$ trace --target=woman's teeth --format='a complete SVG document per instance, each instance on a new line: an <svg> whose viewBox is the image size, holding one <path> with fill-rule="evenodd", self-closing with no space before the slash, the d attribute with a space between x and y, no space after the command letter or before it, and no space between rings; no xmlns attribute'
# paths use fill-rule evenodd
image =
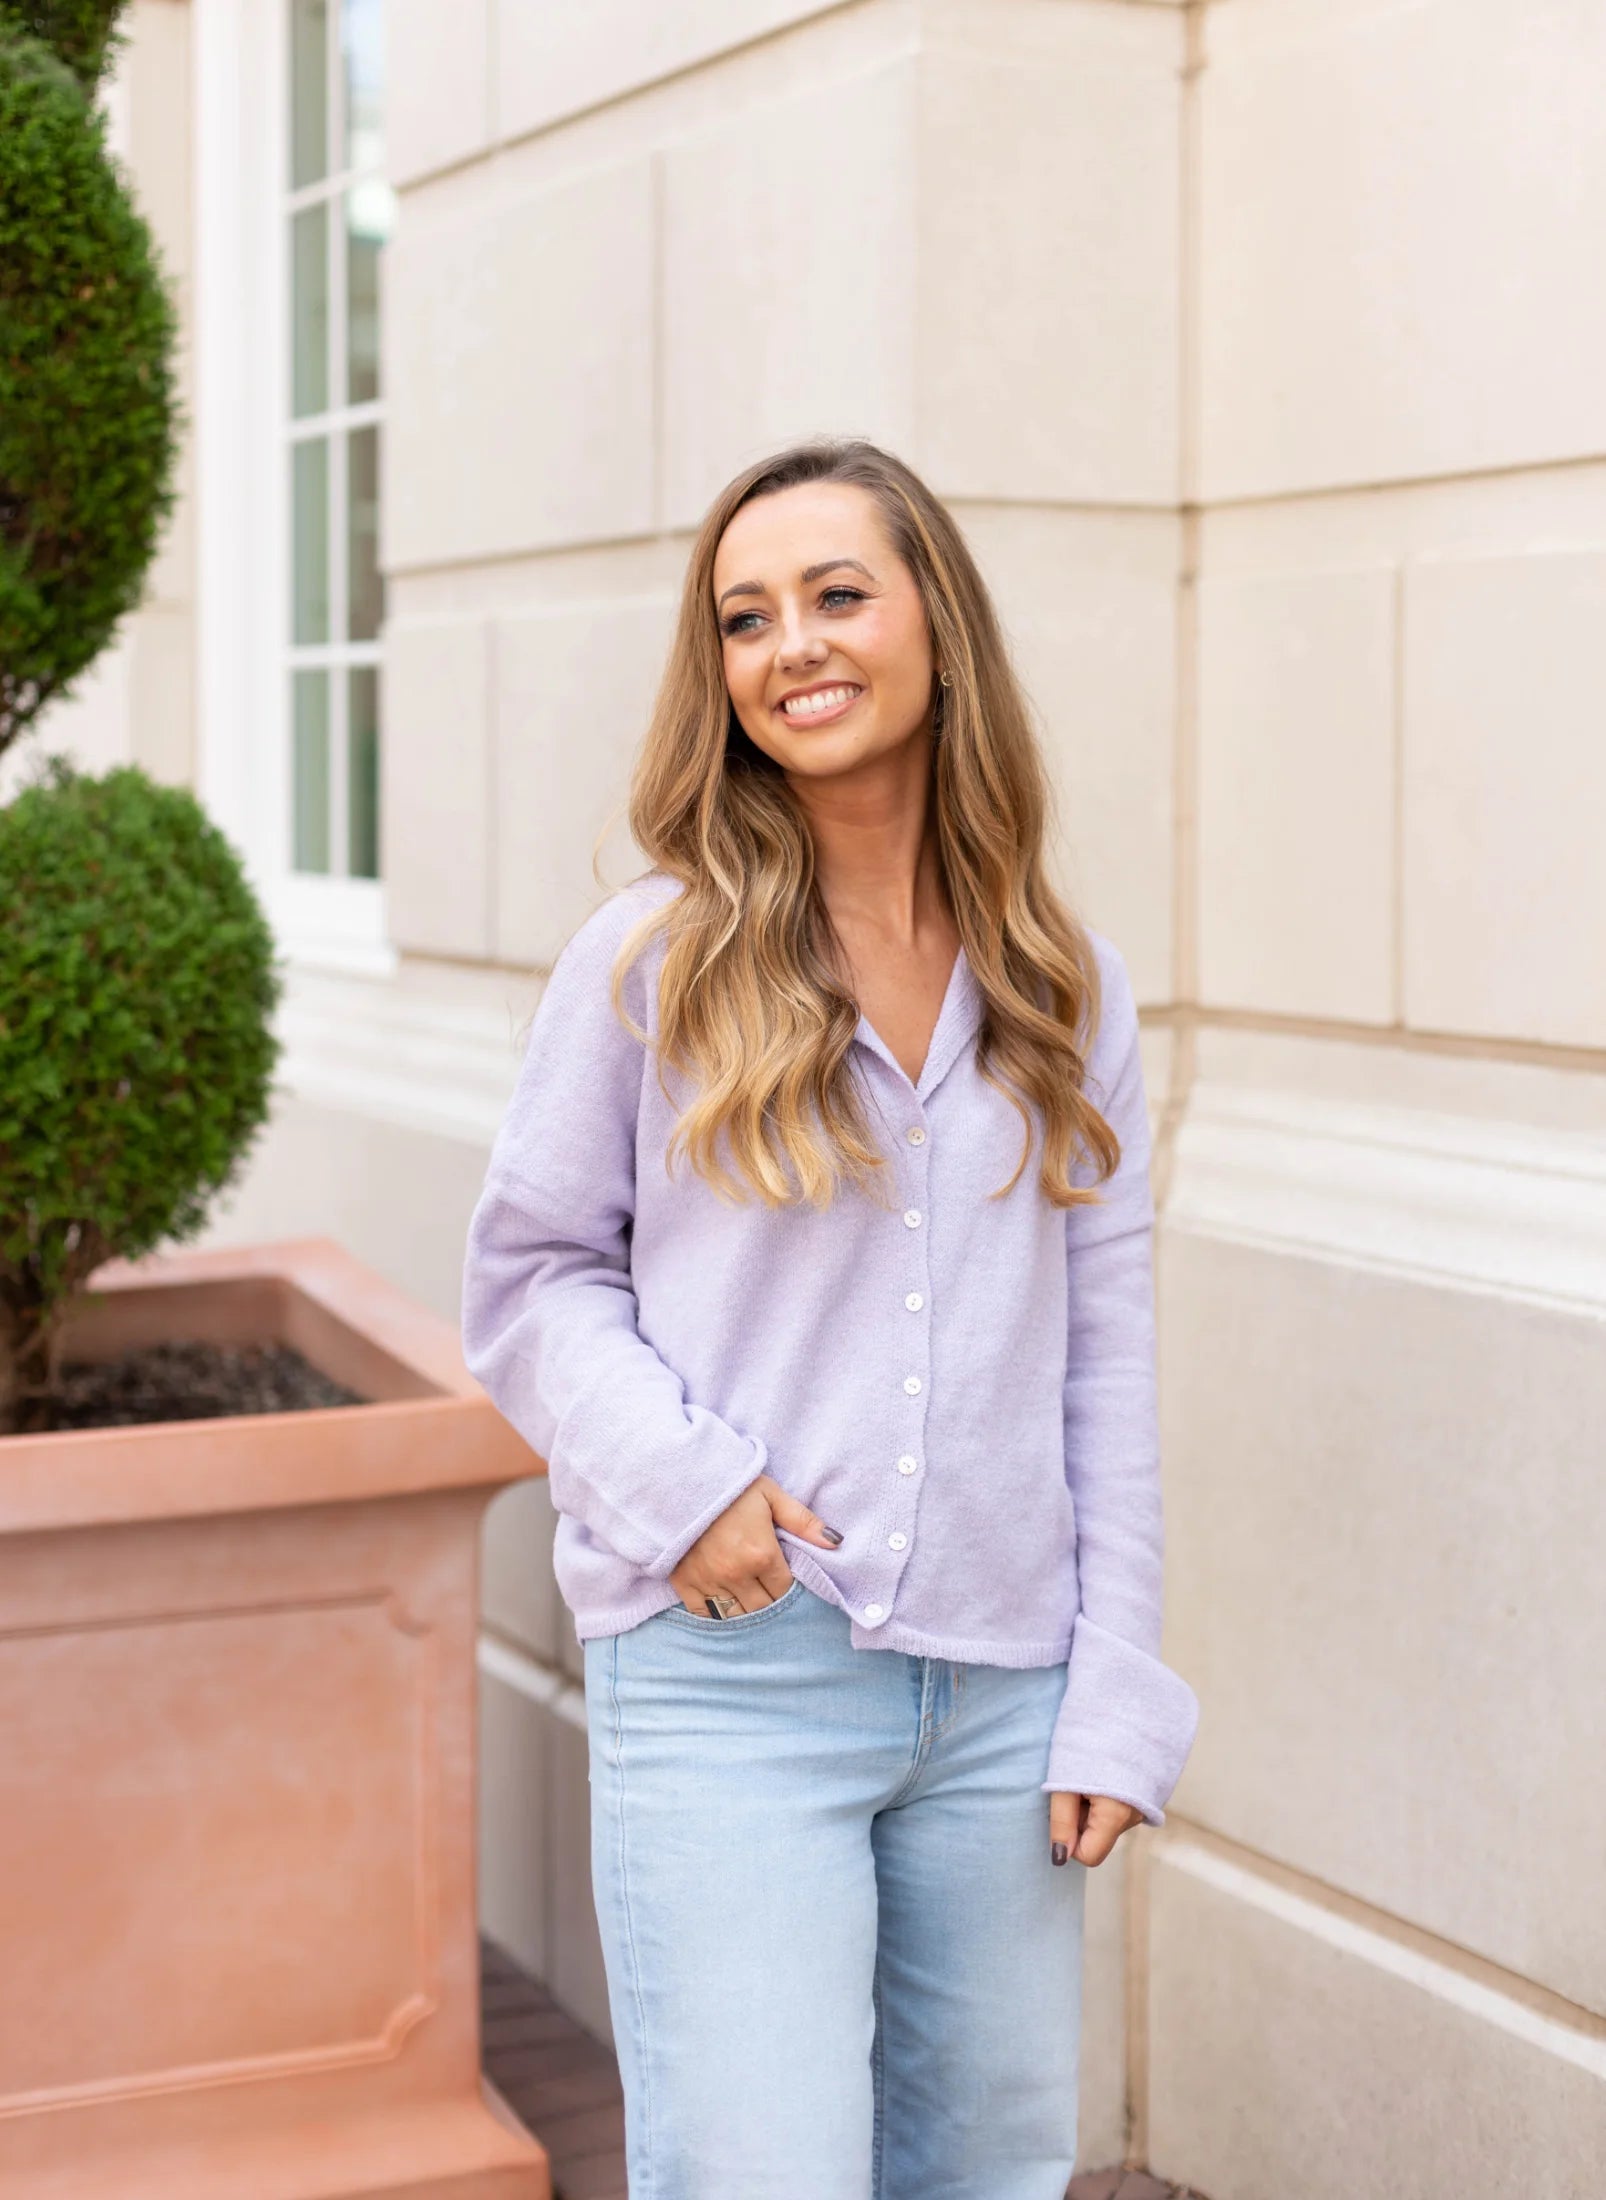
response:
<svg viewBox="0 0 1606 2200"><path fill-rule="evenodd" d="M860 691L852 685L836 687L786 700L782 706L783 712L790 717L801 717L839 706Z"/></svg>

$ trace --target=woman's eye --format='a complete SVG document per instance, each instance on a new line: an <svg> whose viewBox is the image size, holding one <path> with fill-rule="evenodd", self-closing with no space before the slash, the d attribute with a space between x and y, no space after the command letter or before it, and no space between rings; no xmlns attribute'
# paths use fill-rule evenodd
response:
<svg viewBox="0 0 1606 2200"><path fill-rule="evenodd" d="M832 598L844 599L849 604L864 601L864 592L847 585L835 585L824 590L820 599L822 604L829 604ZM745 621L762 617L758 612L747 611L731 615L720 623L723 635L731 636L748 631Z"/></svg>

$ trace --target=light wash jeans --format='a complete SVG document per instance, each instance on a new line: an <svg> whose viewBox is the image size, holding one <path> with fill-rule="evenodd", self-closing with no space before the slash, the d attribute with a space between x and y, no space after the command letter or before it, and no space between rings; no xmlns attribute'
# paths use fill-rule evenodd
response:
<svg viewBox="0 0 1606 2200"><path fill-rule="evenodd" d="M1045 1766L1065 1668L1010 1669L851 1646L847 1613L796 1581L774 1604L721 1622L674 1606L621 1634L584 1643L590 1742L593 1880L625 2100L630 2200L1062 2200L1075 2155L1085 1865L1050 1863Z"/></svg>

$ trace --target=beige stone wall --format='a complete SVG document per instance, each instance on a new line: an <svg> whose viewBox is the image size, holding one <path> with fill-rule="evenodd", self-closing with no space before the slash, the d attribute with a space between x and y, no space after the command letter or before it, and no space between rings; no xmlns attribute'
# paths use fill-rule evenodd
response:
<svg viewBox="0 0 1606 2200"><path fill-rule="evenodd" d="M1585 4L1523 9L1494 0L1222 0L1195 23L1190 166L1194 270L1181 760L1193 817L1181 981L1188 1062L1161 1249L1172 1655L1200 1690L1205 1714L1171 1825L1149 1848L1147 2155L1219 2200L1598 2193L1606 2154L1606 1906L1602 1902L1606 1328L1606 739L1606 316L1592 271L1606 204L1606 20Z"/></svg>
<svg viewBox="0 0 1606 2200"><path fill-rule="evenodd" d="M328 1229L446 1310L455 1308L462 1232L544 959L595 901L594 840L611 883L634 867L617 811L663 651L690 526L730 470L797 432L858 430L892 443L953 503L996 592L1056 770L1061 880L1127 953L1145 1012L1158 1156L1171 1658L1202 1695L1201 1737L1166 1827L1093 1876L1083 2160L1145 2159L1217 2200L1596 2198L1606 2141L1601 1719L1606 1338L1606 742L1601 738L1606 522L1606 314L1595 266L1606 217L1606 26L1592 0L863 0L832 6L770 0L591 0L583 10L412 0L389 11L392 165L401 212L387 267L385 879L396 976L295 975L282 1107L220 1236ZM589 1911L580 1661L549 1571L549 1502L538 1484L500 1500L486 1539L484 1907L487 1925L600 2031L608 2019Z"/></svg>

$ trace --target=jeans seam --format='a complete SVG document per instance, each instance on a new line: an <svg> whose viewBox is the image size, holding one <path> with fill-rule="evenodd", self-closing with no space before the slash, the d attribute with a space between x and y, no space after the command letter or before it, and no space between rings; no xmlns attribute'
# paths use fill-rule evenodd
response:
<svg viewBox="0 0 1606 2200"><path fill-rule="evenodd" d="M874 2025L872 2047L872 2089L873 2111L872 2140L872 2200L883 2200L884 2172L885 2007L880 1963L878 1959L873 1969L872 1990Z"/></svg>
<svg viewBox="0 0 1606 2200"><path fill-rule="evenodd" d="M903 1779L881 1807L890 1808L899 1805L915 1786L924 1770L930 1754L933 1737L929 1713L922 1714L912 1759Z"/></svg>
<svg viewBox="0 0 1606 2200"><path fill-rule="evenodd" d="M649 2042L639 1956L630 1902L626 1855L626 1812L625 1808L622 1716L618 1688L618 1637L612 1639L609 1675L613 1721L618 1804L618 1885L640 2048L640 2060L643 2150L650 2184L657 2186L652 2126ZM638 2200L651 2200L650 2192L640 2195Z"/></svg>
<svg viewBox="0 0 1606 2200"><path fill-rule="evenodd" d="M934 1737L939 1737L948 1732L959 1715L964 1682L964 1666L960 1663L951 1663L950 1668L951 1679L950 1706L949 1712L933 1729Z"/></svg>

